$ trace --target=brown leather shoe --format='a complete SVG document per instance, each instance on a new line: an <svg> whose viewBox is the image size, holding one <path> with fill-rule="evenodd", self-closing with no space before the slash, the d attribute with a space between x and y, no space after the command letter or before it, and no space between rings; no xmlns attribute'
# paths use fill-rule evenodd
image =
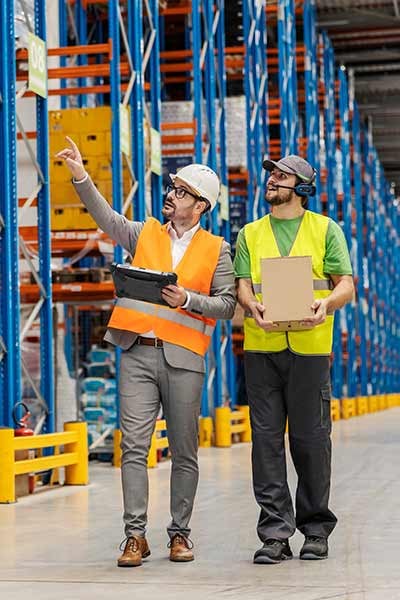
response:
<svg viewBox="0 0 400 600"><path fill-rule="evenodd" d="M175 534L171 539L168 545L170 549L170 555L169 560L175 562L188 562L194 560L194 555L192 550L193 546L192 542L187 538L180 534Z"/></svg>
<svg viewBox="0 0 400 600"><path fill-rule="evenodd" d="M119 567L131 567L140 566L142 563L142 559L150 556L150 550L147 543L146 539L144 537L136 536L132 536L127 539L123 553L118 560L117 563Z"/></svg>

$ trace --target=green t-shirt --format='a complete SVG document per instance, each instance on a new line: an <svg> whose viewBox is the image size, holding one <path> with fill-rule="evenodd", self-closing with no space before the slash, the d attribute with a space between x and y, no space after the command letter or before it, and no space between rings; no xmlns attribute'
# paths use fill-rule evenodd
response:
<svg viewBox="0 0 400 600"><path fill-rule="evenodd" d="M350 258L345 237L341 228L337 223L329 219L326 241L326 251L324 259L324 273L328 275L352 275L352 268ZM295 240L298 229L301 223L302 217L298 217L294 219L279 219L270 215L271 226L280 251L282 256L288 256ZM244 233L244 227L239 232L236 247L236 252L234 260L234 270L236 278L251 278L250 257Z"/></svg>

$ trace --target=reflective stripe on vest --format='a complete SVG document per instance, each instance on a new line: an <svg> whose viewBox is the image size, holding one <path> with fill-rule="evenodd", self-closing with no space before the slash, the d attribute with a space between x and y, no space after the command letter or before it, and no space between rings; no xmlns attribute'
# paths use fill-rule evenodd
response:
<svg viewBox="0 0 400 600"><path fill-rule="evenodd" d="M248 351L269 352L281 351L289 347L295 353L307 355L329 355L332 348L333 326L333 316L329 315L324 323L308 330L285 332L266 332L258 327L254 319L245 314L244 325L245 338L244 343L244 349ZM329 221L327 217L309 211L305 211L289 256L312 256L314 299L325 298L330 295L331 283L323 273L323 264L326 248L326 237ZM245 226L245 237L251 261L251 276L254 293L258 301L262 303L261 290L261 258L281 256L271 225L269 215Z"/></svg>
<svg viewBox="0 0 400 600"><path fill-rule="evenodd" d="M126 330L141 334L153 330L157 338L183 347L201 355L206 354L215 325L215 320L191 313L187 311L125 298L118 298L107 327ZM212 281L221 250L222 239L200 228L194 235L183 257L174 270L177 274L179 285L203 295L209 295ZM145 224L140 234L132 265L152 269L167 271L172 271L171 241L166 225L162 226L156 219L150 218Z"/></svg>

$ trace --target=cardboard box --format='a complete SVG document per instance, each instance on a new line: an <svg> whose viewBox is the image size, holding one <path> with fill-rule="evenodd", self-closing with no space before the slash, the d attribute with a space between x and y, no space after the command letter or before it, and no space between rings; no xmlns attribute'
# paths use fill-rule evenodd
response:
<svg viewBox="0 0 400 600"><path fill-rule="evenodd" d="M301 320L314 314L311 306L314 301L313 285L312 262L311 256L294 257L261 258L262 300L265 307L264 320L272 321L278 326L273 330L280 331L301 330L313 328L308 324L303 324Z"/></svg>

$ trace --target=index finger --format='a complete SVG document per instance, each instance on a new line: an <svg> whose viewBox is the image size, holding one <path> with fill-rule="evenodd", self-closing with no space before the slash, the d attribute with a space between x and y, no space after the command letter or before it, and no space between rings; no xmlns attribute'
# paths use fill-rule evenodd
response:
<svg viewBox="0 0 400 600"><path fill-rule="evenodd" d="M73 150L79 152L79 150L75 142L69 136L65 136L66 138Z"/></svg>

